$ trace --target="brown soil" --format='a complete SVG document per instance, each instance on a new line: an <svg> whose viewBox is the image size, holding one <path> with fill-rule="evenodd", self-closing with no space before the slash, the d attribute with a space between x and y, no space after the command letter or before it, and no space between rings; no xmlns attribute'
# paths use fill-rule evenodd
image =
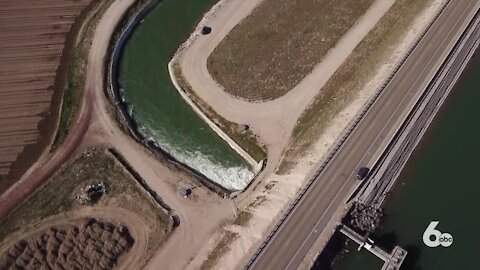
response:
<svg viewBox="0 0 480 270"><path fill-rule="evenodd" d="M0 256L0 269L111 269L116 266L118 261L121 256L128 252L134 243L134 240L125 226L95 219L76 220L74 224L54 226L39 232L25 239L19 240Z"/></svg>
<svg viewBox="0 0 480 270"><path fill-rule="evenodd" d="M237 237L238 239L238 235L237 233L226 230L223 233L223 235L220 240L214 248L210 253L207 258L202 265L201 264L200 270L207 270L212 268L217 262L220 258L222 256L230 249L230 243L232 243Z"/></svg>
<svg viewBox="0 0 480 270"><path fill-rule="evenodd" d="M68 56L68 48L71 41L67 42L67 38L72 39L77 28L72 26L81 13L93 0L49 0L41 1L27 0L23 1L5 0L0 5L0 34L2 38L0 45L0 98L0 192L4 191L15 182L38 157L49 143L55 129L63 85L65 84L64 72Z"/></svg>
<svg viewBox="0 0 480 270"><path fill-rule="evenodd" d="M48 234L51 227L67 230L71 230L73 225L79 228L79 234L83 228L91 225L80 225L80 220L95 218L101 219L105 228L112 227L103 221L107 220L114 224L123 224L128 230L130 236L136 241L129 251L128 260L120 260L117 265L123 269L130 269L145 264L152 254L165 240L171 231L173 224L168 212L159 205L126 170L123 166L104 150L96 149L88 149L66 164L58 173L31 196L13 212L0 222L0 254L5 253L5 249L12 247L16 244L23 245L22 241L28 243L33 242ZM107 187L105 192L98 201L85 205L77 197L81 189L89 184L100 181ZM102 240L106 246L117 243L105 241L103 234L93 238ZM112 252L101 249L112 258L120 258L126 249L114 256L110 256ZM82 233L78 235L86 242L84 249L88 247L88 240L83 239ZM100 269L85 265L84 269ZM45 257L49 254L48 250L42 253ZM70 224L68 229L63 229L65 224ZM73 252L81 252L85 255L85 249ZM9 261L0 260L3 264ZM35 264L35 260L27 263ZM0 270L4 268L0 263ZM118 263L115 259L114 266ZM88 252L96 252L88 249ZM45 247L41 244L40 249Z"/></svg>
<svg viewBox="0 0 480 270"><path fill-rule="evenodd" d="M252 14L235 27L218 46L208 59L208 68L214 79L222 85L228 93L241 98L254 101L273 99L282 96L300 82L352 26L359 17L364 14L374 0L338 0L334 1L326 0L264 0L253 10Z"/></svg>
<svg viewBox="0 0 480 270"><path fill-rule="evenodd" d="M71 219L82 217L100 217L107 220L120 221L127 226L135 242L127 256L121 258L117 268L124 269L142 269L149 257L146 269L188 269L187 265L206 241L211 233L228 217L233 215L230 202L221 198L201 187L195 188L193 197L186 200L178 195L178 187L197 187L191 176L171 170L152 156L127 135L122 132L108 114L104 92L105 55L114 28L135 0L115 0L98 22L89 51L85 87L78 114L64 142L53 152L42 156L20 181L16 182L14 187L0 195L0 236L0 255L3 247L9 247L32 232L32 224L48 224L47 228L65 221L65 217ZM77 189L70 189L68 184L52 186L52 175L59 177L61 173L55 173L74 154L90 146L99 144L116 149L154 192L161 196L175 212L182 224L172 233L171 217L164 223L167 214L147 202L142 194L130 193L127 188L121 186L115 189L118 196L111 198L112 193L108 193L95 206L69 211L65 208L70 202L60 202L63 207L58 207L58 201L62 198L68 199ZM111 165L96 164L87 168L79 169L77 177L62 177L70 183L78 181L78 176L87 181L105 179L95 172L93 177L81 177L81 174L92 174L92 168L102 172ZM113 184L120 182L117 174L110 177ZM53 222L50 217L59 211L66 214L57 214L58 218Z"/></svg>

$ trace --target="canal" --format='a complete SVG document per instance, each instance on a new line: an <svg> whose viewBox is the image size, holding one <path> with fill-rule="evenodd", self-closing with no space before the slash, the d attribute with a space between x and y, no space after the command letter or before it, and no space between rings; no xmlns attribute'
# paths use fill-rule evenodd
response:
<svg viewBox="0 0 480 270"><path fill-rule="evenodd" d="M188 37L205 12L209 10L217 1L213 0L163 0L144 19L142 23L138 25L124 49L120 66L120 84L127 103L143 134L147 137L154 139L158 145L179 161L198 171L213 181L230 190L239 190L245 187L253 174L247 162L241 157L202 120L194 112L183 100L171 82L168 72L168 63L177 49Z"/></svg>
<svg viewBox="0 0 480 270"><path fill-rule="evenodd" d="M401 270L480 270L480 119L480 54L478 50L452 92L405 168L385 206L385 218L380 229L375 236L376 242L390 250L397 243L409 251L407 259ZM382 264L380 260L365 250L358 252L355 245L350 243L335 260L332 267L318 267L312 269L357 270L380 270ZM435 220L440 222L436 228L443 233L450 233L454 240L452 246L429 248L423 243L422 236L429 223Z"/></svg>

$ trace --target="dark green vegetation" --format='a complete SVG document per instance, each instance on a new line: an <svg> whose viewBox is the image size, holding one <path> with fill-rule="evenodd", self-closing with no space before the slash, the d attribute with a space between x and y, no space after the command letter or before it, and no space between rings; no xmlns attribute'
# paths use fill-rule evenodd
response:
<svg viewBox="0 0 480 270"><path fill-rule="evenodd" d="M360 89L371 79L382 64L382 60L389 56L394 51L394 46L410 28L412 22L421 11L426 7L430 0L398 0L355 49L347 59L333 75L321 90L312 103L304 112L299 119L293 132L292 137L279 169L279 173L285 173L289 171L297 158L301 156L313 143L317 141L319 136L338 113L350 103Z"/></svg>
<svg viewBox="0 0 480 270"><path fill-rule="evenodd" d="M164 240L171 227L169 215L157 206L152 199L147 196L140 186L110 155L98 150L89 150L63 167L59 173L53 177L13 212L0 223L0 242L4 241L6 236L18 231L23 231L33 225L42 222L45 218L55 215L65 213L82 208L75 196L79 194L81 188L96 181L103 181L107 187L107 191L95 205L103 207L114 207L126 209L151 221L146 223L152 226L152 241L148 244L153 245Z"/></svg>
<svg viewBox="0 0 480 270"><path fill-rule="evenodd" d="M408 250L407 262L401 270L449 270L453 269L472 270L480 270L480 260L478 260L478 245L480 238L480 218L478 214L478 192L480 188L478 168L480 148L480 127L477 123L480 110L478 105L480 81L478 77L480 70L480 55L478 51L460 79L446 103L437 116L406 167L385 207L386 217L382 228L376 234L380 242L387 246L398 244ZM422 242L422 234L432 220L440 221L437 230L450 233L455 240L450 247L429 248ZM352 252L333 269L338 270L370 270L378 259L372 256L367 256L363 253Z"/></svg>
<svg viewBox="0 0 480 270"><path fill-rule="evenodd" d="M101 17L110 5L113 0L106 0L104 1L95 1L93 6L90 12L85 19L74 43L70 56L61 108L58 127L53 141L51 146L51 150L55 150L60 145L61 145L67 136L72 123L79 109L85 84L85 80L88 57L88 53L91 46L91 42L95 31L96 26Z"/></svg>
<svg viewBox="0 0 480 270"><path fill-rule="evenodd" d="M355 22L372 4L374 0L358 0L354 1L346 0L264 0L252 13L232 30L208 58L208 68L214 79L220 83L228 93L245 99L254 101L278 98L286 93L301 81L351 27Z"/></svg>

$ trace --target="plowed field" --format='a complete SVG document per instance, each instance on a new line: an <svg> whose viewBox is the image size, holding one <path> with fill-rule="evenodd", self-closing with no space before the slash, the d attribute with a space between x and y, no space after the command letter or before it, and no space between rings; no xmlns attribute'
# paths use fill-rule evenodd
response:
<svg viewBox="0 0 480 270"><path fill-rule="evenodd" d="M0 5L0 142L0 193L10 187L38 157L43 149L49 142L54 130L62 94L61 89L65 82L65 72L69 45L72 41L73 35L72 26L81 13L93 0L22 0L1 0Z"/></svg>

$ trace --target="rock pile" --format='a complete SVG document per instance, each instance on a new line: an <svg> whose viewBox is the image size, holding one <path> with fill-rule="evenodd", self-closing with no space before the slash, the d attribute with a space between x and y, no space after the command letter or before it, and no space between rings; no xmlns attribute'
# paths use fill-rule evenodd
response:
<svg viewBox="0 0 480 270"><path fill-rule="evenodd" d="M354 205L354 206L352 211L350 215L350 225L359 230L363 232L370 233L374 232L379 225L381 218L383 214L381 210L369 205L358 203Z"/></svg>
<svg viewBox="0 0 480 270"><path fill-rule="evenodd" d="M81 204L93 204L97 202L103 195L107 190L106 184L104 182L100 181L96 181L91 183L84 187L82 187L76 196L77 201Z"/></svg>

